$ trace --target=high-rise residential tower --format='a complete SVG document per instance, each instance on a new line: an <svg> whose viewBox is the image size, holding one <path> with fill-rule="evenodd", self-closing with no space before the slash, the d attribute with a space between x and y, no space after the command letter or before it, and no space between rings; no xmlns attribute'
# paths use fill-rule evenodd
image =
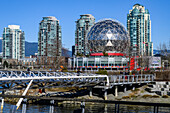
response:
<svg viewBox="0 0 170 113"><path fill-rule="evenodd" d="M153 43L151 41L151 24L150 15L148 9L145 9L145 7L139 4L135 4L133 7L133 9L129 11L129 14L127 16L127 28L129 33L131 45L132 54L135 55L135 54L138 55L152 56L153 54Z"/></svg>
<svg viewBox="0 0 170 113"><path fill-rule="evenodd" d="M5 27L3 33L3 37L2 35L3 39L2 44L3 58L6 59L20 59L24 57L25 57L25 35L23 31L21 30L19 25L8 25L8 27Z"/></svg>
<svg viewBox="0 0 170 113"><path fill-rule="evenodd" d="M80 19L77 20L76 23L75 39L75 55L81 54L84 55L86 54L86 50L85 52L86 48L85 47L86 43L86 39L87 35L90 30L90 29L95 23L95 18L90 14L83 14L85 15L80 15Z"/></svg>
<svg viewBox="0 0 170 113"><path fill-rule="evenodd" d="M58 20L54 17L52 16L48 16L50 17L43 17L43 20L39 23L39 27L38 44L38 56L52 57L61 56L61 50L62 46L61 37L61 26L59 24L59 20Z"/></svg>

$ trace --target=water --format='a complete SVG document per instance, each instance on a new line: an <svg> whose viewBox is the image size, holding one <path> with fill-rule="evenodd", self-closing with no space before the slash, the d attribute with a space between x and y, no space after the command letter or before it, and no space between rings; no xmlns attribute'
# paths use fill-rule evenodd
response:
<svg viewBox="0 0 170 113"><path fill-rule="evenodd" d="M77 112L79 108L79 112L76 113L81 113L82 111L82 109L80 109L80 105L78 104L66 104L58 106L42 105L24 104L26 105L26 109L26 113L73 113L77 110ZM115 111L115 104L111 104L97 103L86 103L86 104L85 108L84 113L114 113ZM153 113L154 111L154 107L142 106L120 105L119 106L119 113ZM159 107L159 113L170 113L170 107ZM3 113L10 113L11 105L13 104L5 103L4 110L3 108ZM16 113L25 113L25 112L21 112L24 110L23 104L17 111Z"/></svg>

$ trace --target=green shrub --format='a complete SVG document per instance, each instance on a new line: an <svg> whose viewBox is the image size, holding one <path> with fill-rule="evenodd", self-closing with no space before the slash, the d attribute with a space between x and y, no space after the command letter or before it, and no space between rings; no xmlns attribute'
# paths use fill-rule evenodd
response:
<svg viewBox="0 0 170 113"><path fill-rule="evenodd" d="M12 68L12 64L10 62L9 68Z"/></svg>
<svg viewBox="0 0 170 113"><path fill-rule="evenodd" d="M142 90L141 91L140 93L144 93L146 91Z"/></svg>
<svg viewBox="0 0 170 113"><path fill-rule="evenodd" d="M120 72L109 71L108 74L109 75L120 75Z"/></svg>
<svg viewBox="0 0 170 113"><path fill-rule="evenodd" d="M8 62L5 60L3 64L4 69L5 67L8 68Z"/></svg>
<svg viewBox="0 0 170 113"><path fill-rule="evenodd" d="M91 55L86 55L86 57L89 57Z"/></svg>
<svg viewBox="0 0 170 113"><path fill-rule="evenodd" d="M108 52L107 54L104 50L103 54L104 56L108 56Z"/></svg>
<svg viewBox="0 0 170 113"><path fill-rule="evenodd" d="M138 88L134 88L136 89L130 91L135 92L140 91L140 89Z"/></svg>
<svg viewBox="0 0 170 113"><path fill-rule="evenodd" d="M64 67L62 70L62 72L68 72L67 68Z"/></svg>
<svg viewBox="0 0 170 113"><path fill-rule="evenodd" d="M94 72L97 74L108 75L107 71L106 70L102 70L100 68L98 72Z"/></svg>
<svg viewBox="0 0 170 113"><path fill-rule="evenodd" d="M77 56L83 56L83 54L77 53L76 57Z"/></svg>

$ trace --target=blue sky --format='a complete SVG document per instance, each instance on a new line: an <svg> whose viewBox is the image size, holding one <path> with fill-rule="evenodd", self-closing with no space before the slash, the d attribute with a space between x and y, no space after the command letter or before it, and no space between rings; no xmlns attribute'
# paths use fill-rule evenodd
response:
<svg viewBox="0 0 170 113"><path fill-rule="evenodd" d="M112 18L117 20L126 26L127 16L130 9L132 9L133 5L137 3L144 5L149 11L151 16L152 36L152 41L154 44L154 48L156 48L160 42L168 42L170 39L170 9L169 11L170 4L170 0L1 0L0 12L1 16L0 21L0 33L3 34L3 28L9 26L7 25L13 24L20 25L22 30L25 32L26 41L34 42L38 42L38 31L39 23L42 19L42 17L49 16L55 16L59 20L62 27L62 40L63 46L71 50L71 46L74 44L75 32L75 25L76 27L75 21L79 18L81 14L91 14L95 17L97 21L104 18Z"/></svg>

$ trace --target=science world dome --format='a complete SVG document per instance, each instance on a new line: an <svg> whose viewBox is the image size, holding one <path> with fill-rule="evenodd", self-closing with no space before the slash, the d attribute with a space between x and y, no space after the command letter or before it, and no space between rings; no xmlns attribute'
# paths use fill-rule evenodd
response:
<svg viewBox="0 0 170 113"><path fill-rule="evenodd" d="M126 54L129 50L129 38L128 33L123 25L119 22L115 20L111 19L105 19L97 22L90 30L87 36L86 45L86 50L88 54L91 53L104 53L102 52L111 53L124 53Z"/></svg>

